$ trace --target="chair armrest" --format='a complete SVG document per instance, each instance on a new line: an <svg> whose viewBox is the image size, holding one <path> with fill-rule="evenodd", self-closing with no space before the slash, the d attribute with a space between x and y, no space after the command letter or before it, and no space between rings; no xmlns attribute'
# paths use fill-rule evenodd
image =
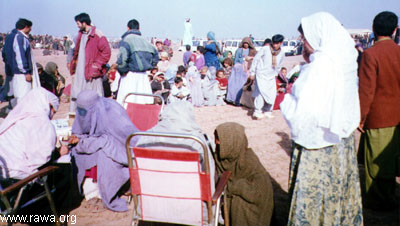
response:
<svg viewBox="0 0 400 226"><path fill-rule="evenodd" d="M216 203L218 199L221 195L224 190L224 189L228 182L229 176L230 178L231 172L229 171L224 171L217 184L216 189L212 198L213 205L214 204Z"/></svg>
<svg viewBox="0 0 400 226"><path fill-rule="evenodd" d="M18 189L22 187L35 179L35 178L44 176L48 174L53 171L57 170L59 168L56 166L48 166L33 174L15 183L0 191L1 196L2 195L5 195L10 192L16 189Z"/></svg>

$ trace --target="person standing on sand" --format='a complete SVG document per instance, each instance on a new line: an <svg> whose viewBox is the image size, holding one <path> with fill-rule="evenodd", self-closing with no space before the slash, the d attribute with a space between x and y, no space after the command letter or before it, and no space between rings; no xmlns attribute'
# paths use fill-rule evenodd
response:
<svg viewBox="0 0 400 226"><path fill-rule="evenodd" d="M254 58L250 70L250 79L255 81L255 90L253 91L254 103L255 109L253 115L254 118L259 119L266 117L273 118L272 112L276 96L276 83L275 76L279 73L285 54L281 49L281 45L284 39L283 35L277 34L272 37L272 46L265 46L261 48Z"/></svg>
<svg viewBox="0 0 400 226"><path fill-rule="evenodd" d="M365 171L365 188L366 194L365 203L368 208L383 210L390 210L395 209L398 205L398 201L395 196L396 186L396 168L400 170L400 47L391 38L398 28L398 18L394 13L386 11L378 14L374 19L373 24L373 30L377 41L372 47L364 51L361 61L359 72L359 92L361 108L361 115L360 130L362 133L360 144L360 152L364 153ZM397 177L400 173L397 170Z"/></svg>
<svg viewBox="0 0 400 226"><path fill-rule="evenodd" d="M18 101L23 97L34 87L40 87L39 77L37 71L36 64L33 63L31 47L29 41L29 34L32 28L32 22L26 19L21 18L16 23L15 29L6 37L5 44L2 53L3 60L5 64L6 79L5 83L0 92L0 101L5 101L7 96L14 96L9 105L8 111L17 105Z"/></svg>
<svg viewBox="0 0 400 226"><path fill-rule="evenodd" d="M293 140L293 151L291 157L289 184L289 196L291 200L288 225L363 225L363 219L358 166L356 156L354 131L358 128L360 120L360 110L358 93L357 62L357 52L354 47L355 43L347 31L335 17L325 12L319 12L303 18L298 30L304 43L303 57L308 64L303 67L298 80L294 83L291 94L286 94L284 99L280 106L283 115L291 130L291 136Z"/></svg>
<svg viewBox="0 0 400 226"><path fill-rule="evenodd" d="M111 56L111 50L107 39L101 31L94 26L91 25L91 20L88 14L82 13L74 17L79 30L73 55L70 65L70 72L73 77L73 82L71 90L70 112L75 112L76 106L76 100L79 93L84 90L95 90L100 96L104 96L102 77L106 72L106 66Z"/></svg>
<svg viewBox="0 0 400 226"><path fill-rule="evenodd" d="M153 69L159 61L158 53L155 47L143 37L141 35L139 22L133 18L127 24L127 31L122 35L122 39L120 43L120 49L117 61L117 64L113 64L112 68L116 68L121 76L120 85L116 101L122 105L124 98L128 93L132 92L152 94L152 90L146 71ZM143 103L152 103L152 98L144 97L130 96L127 100L128 102Z"/></svg>

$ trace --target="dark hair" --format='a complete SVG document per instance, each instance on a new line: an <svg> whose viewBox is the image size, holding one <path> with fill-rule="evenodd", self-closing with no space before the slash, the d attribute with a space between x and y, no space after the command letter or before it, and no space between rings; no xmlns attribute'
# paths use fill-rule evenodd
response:
<svg viewBox="0 0 400 226"><path fill-rule="evenodd" d="M300 32L303 36L304 34L304 33L301 23L298 28L299 34Z"/></svg>
<svg viewBox="0 0 400 226"><path fill-rule="evenodd" d="M175 77L174 82L175 83L177 84L184 81L183 80L181 77Z"/></svg>
<svg viewBox="0 0 400 226"><path fill-rule="evenodd" d="M281 70L284 70L282 69L287 70L287 68L286 67L282 67Z"/></svg>
<svg viewBox="0 0 400 226"><path fill-rule="evenodd" d="M380 13L374 18L373 23L373 30L375 34L375 36L391 36L396 28L398 24L398 18L393 12L385 11Z"/></svg>
<svg viewBox="0 0 400 226"><path fill-rule="evenodd" d="M77 15L76 15L74 19L76 20L74 21L79 21L81 23L86 23L87 25L91 25L91 20L88 14L86 13L81 13Z"/></svg>
<svg viewBox="0 0 400 226"><path fill-rule="evenodd" d="M190 45L186 45L186 50L189 51L190 51L191 47Z"/></svg>
<svg viewBox="0 0 400 226"><path fill-rule="evenodd" d="M177 74L180 74L186 72L186 70L184 66L183 65L179 65L181 66L178 66Z"/></svg>
<svg viewBox="0 0 400 226"><path fill-rule="evenodd" d="M280 34L277 34L272 37L272 42L273 44L283 42L284 38L284 36Z"/></svg>
<svg viewBox="0 0 400 226"><path fill-rule="evenodd" d="M218 71L217 69L216 75L219 75L217 74L221 72L224 73L224 70L220 69Z"/></svg>
<svg viewBox="0 0 400 226"><path fill-rule="evenodd" d="M15 28L19 30L24 29L26 27L30 27L32 26L32 22L26 19L22 18L20 18L16 23Z"/></svg>
<svg viewBox="0 0 400 226"><path fill-rule="evenodd" d="M197 50L201 53L204 54L205 50L206 49L202 46L197 46Z"/></svg>
<svg viewBox="0 0 400 226"><path fill-rule="evenodd" d="M268 44L266 43L271 44L272 42L272 40L268 38L266 38L263 44L264 45Z"/></svg>
<svg viewBox="0 0 400 226"><path fill-rule="evenodd" d="M135 30L139 30L140 26L139 27L139 22L137 20L133 19L131 20L127 23L128 28L132 30L132 29Z"/></svg>
<svg viewBox="0 0 400 226"><path fill-rule="evenodd" d="M233 62L231 58L225 58L223 62L225 64L226 63L230 66L232 66Z"/></svg>

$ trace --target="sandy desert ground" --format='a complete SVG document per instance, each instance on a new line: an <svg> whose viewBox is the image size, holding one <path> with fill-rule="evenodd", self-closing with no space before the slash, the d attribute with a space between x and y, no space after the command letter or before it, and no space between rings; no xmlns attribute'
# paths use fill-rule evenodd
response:
<svg viewBox="0 0 400 226"><path fill-rule="evenodd" d="M279 110L272 114L276 117L272 119L253 120L251 117L252 111L246 108L227 105L227 106L195 108L196 122L200 125L204 132L212 136L214 130L217 125L224 122L233 121L241 124L246 127L246 132L249 142L249 146L253 149L260 159L266 170L270 173L274 187L275 211L275 225L285 225L288 213L288 177L291 147L290 132L288 127ZM74 210L70 214L76 215L76 225L129 225L131 217L132 204L130 207L130 211L125 213L117 213L107 210L97 213L93 213L84 207L87 201L83 201L80 207ZM364 219L365 225L399 225L399 210L385 213L377 212L369 210L364 210ZM70 77L66 67L66 56L60 52L60 55L42 56L41 50L34 50L35 60L43 65L52 60L58 64L60 73L67 78L67 83L70 83ZM301 56L295 56L285 58L284 64L289 70L297 63L303 60ZM60 110L56 113L56 118L66 118L68 110L68 103L62 103ZM179 65L182 61L182 52L175 51L172 62ZM113 50L112 54L111 63L115 62L118 50ZM0 66L0 74L4 74L4 65L1 59ZM4 110L5 102L0 107Z"/></svg>

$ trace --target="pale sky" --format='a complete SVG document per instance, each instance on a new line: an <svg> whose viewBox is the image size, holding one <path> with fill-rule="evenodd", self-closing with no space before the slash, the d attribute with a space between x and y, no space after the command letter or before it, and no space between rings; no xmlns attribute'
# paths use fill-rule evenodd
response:
<svg viewBox="0 0 400 226"><path fill-rule="evenodd" d="M82 12L88 13L93 23L108 37L120 37L126 30L126 24L131 19L138 19L143 36L176 39L182 39L185 18L191 18L194 34L198 38L205 38L208 31L214 31L217 39L232 38L242 38L251 34L257 39L264 39L278 33L282 34L288 38L298 36L297 28L302 17L321 11L332 13L346 28L353 28L371 29L373 19L379 12L388 10L400 15L400 0L274 0L249 0L245 1L231 0L120 0L0 0L0 32L8 32L13 29L18 18L27 18L33 22L32 34L48 34L60 37L67 34L75 35L78 29L74 20L74 16Z"/></svg>

